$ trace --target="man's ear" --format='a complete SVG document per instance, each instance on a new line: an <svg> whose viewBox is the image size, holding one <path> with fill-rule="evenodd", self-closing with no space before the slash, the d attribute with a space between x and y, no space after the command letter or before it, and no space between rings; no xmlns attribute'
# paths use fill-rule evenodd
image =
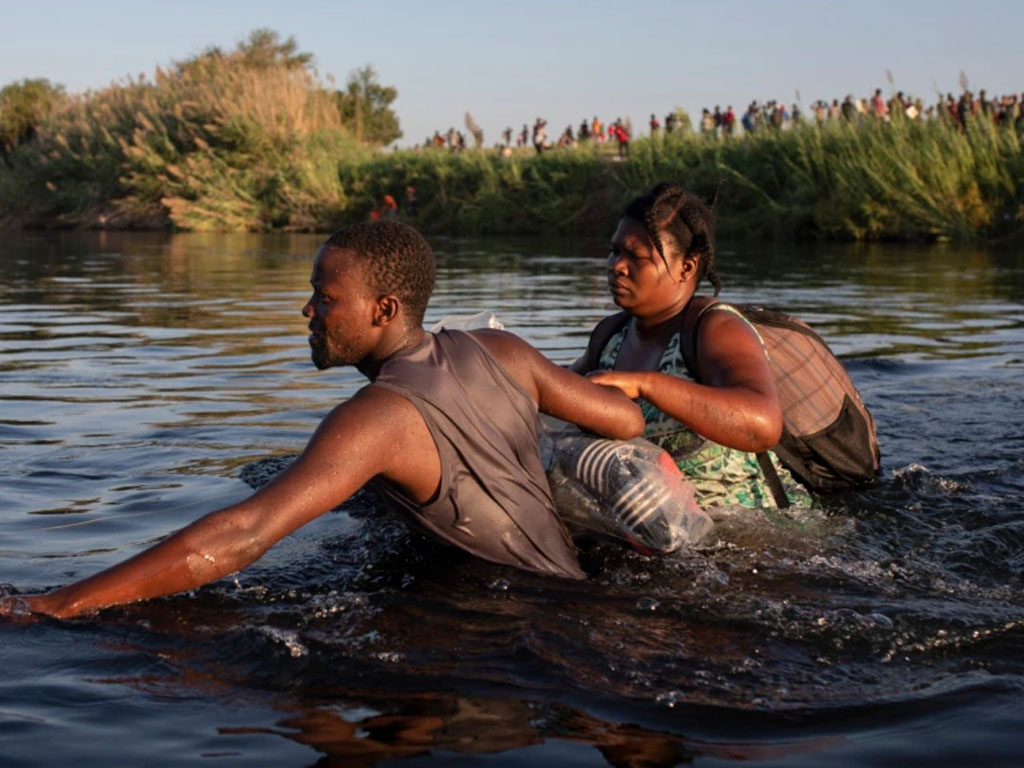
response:
<svg viewBox="0 0 1024 768"><path fill-rule="evenodd" d="M391 294L385 294L377 299L374 314L374 324L378 326L385 326L391 323L397 318L400 313L401 307L401 301L395 296Z"/></svg>

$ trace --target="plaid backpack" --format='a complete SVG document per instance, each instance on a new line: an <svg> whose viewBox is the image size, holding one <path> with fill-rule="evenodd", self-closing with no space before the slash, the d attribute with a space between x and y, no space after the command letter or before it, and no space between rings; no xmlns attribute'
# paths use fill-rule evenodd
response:
<svg viewBox="0 0 1024 768"><path fill-rule="evenodd" d="M735 305L735 309L753 325L763 340L781 404L784 424L781 439L772 449L793 475L811 490L821 492L843 490L872 480L878 472L880 455L874 420L845 369L822 338L804 322L788 314L751 305ZM700 320L718 301L711 301L700 308L692 326L692 333L682 339L683 357L692 376L698 381L695 346ZM770 461L762 453L758 459L777 500L782 489Z"/></svg>
<svg viewBox="0 0 1024 768"><path fill-rule="evenodd" d="M820 336L801 320L784 313L750 305L728 305L712 299L700 306L694 301L678 316L681 327L690 326L691 332L682 336L681 348L687 369L695 381L700 382L696 361L696 338L700 322L713 306L728 306L751 322L763 340L781 404L784 424L781 438L772 450L799 481L812 491L823 492L843 490L872 480L878 472L880 455L874 420L845 369ZM629 314L620 313L599 324L592 337L588 353L599 355L607 341L629 322ZM759 464L779 507L786 507L790 503L767 453L757 454ZM695 312L695 316L689 324L685 320Z"/></svg>

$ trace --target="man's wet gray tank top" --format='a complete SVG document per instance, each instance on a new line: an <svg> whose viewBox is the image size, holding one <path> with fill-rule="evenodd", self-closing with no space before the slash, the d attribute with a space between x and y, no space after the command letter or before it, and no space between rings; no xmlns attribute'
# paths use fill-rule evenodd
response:
<svg viewBox="0 0 1024 768"><path fill-rule="evenodd" d="M440 538L486 560L568 578L583 578L574 546L556 514L539 454L536 426L537 406L533 400L478 341L466 332L448 330L426 335L424 342L387 360L372 385L388 389L408 399L422 416L438 448L442 477L435 500L421 507L387 483L378 484L387 497L415 521Z"/></svg>

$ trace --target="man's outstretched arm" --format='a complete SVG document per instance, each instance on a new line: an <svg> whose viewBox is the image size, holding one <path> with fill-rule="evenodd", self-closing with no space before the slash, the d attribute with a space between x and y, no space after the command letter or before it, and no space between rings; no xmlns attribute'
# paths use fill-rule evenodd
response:
<svg viewBox="0 0 1024 768"><path fill-rule="evenodd" d="M65 618L112 606L170 594L198 587L244 568L262 556L273 544L324 512L342 503L374 476L383 473L402 483L408 471L418 471L430 477L429 452L404 450L409 439L421 439L412 406L391 393L366 390L333 410L321 423L301 455L286 471L249 499L204 516L150 548L102 572L49 593L23 598L31 611ZM401 467L397 475L391 469Z"/></svg>

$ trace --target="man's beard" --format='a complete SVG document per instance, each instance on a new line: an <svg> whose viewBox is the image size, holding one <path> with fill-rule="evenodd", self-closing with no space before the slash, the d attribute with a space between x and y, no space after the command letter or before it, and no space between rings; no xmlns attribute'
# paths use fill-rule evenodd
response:
<svg viewBox="0 0 1024 768"><path fill-rule="evenodd" d="M313 363L318 370L323 370L331 367L331 363L328 357L325 346L321 340L315 345L311 343L311 358Z"/></svg>
<svg viewBox="0 0 1024 768"><path fill-rule="evenodd" d="M313 364L320 370L339 366L354 365L358 362L352 345L341 341L336 337L330 337L327 333L322 334L316 334L310 339L311 357Z"/></svg>

